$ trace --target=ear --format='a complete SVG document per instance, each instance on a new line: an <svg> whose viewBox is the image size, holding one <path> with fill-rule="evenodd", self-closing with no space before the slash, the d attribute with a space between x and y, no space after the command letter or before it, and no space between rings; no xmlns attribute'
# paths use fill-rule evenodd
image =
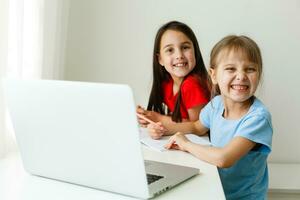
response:
<svg viewBox="0 0 300 200"><path fill-rule="evenodd" d="M159 53L156 54L159 64L162 66L164 66L164 64Z"/></svg>
<svg viewBox="0 0 300 200"><path fill-rule="evenodd" d="M214 68L210 67L208 73L209 71L209 74L211 78L213 84L217 84L216 72L216 68L215 70Z"/></svg>

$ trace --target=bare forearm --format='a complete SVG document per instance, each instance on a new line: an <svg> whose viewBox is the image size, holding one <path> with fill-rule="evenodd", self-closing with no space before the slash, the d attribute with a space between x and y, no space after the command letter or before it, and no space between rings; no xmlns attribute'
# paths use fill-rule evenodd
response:
<svg viewBox="0 0 300 200"><path fill-rule="evenodd" d="M168 132L167 130L167 135L172 135L176 133L176 132L189 133L195 132L194 126L194 122L186 122L178 123L172 122L168 124L163 125L167 128Z"/></svg>
<svg viewBox="0 0 300 200"><path fill-rule="evenodd" d="M222 167L227 167L226 164L226 162L224 158L223 153L221 148L214 147L201 145L193 143L189 141L185 145L185 149L193 155L198 158L204 161L219 167L224 168Z"/></svg>
<svg viewBox="0 0 300 200"><path fill-rule="evenodd" d="M192 141L187 141L182 144L184 150L189 152L198 158L221 168L226 168L230 167L235 164L236 160L237 161L245 155L257 144L252 141L245 138L241 137L238 136L231 140L228 144L223 147L216 147L199 145L191 142Z"/></svg>
<svg viewBox="0 0 300 200"><path fill-rule="evenodd" d="M165 115L160 115L159 120L163 125L167 124L165 125L172 124L176 124L176 122L172 121L172 120L171 116Z"/></svg>
<svg viewBox="0 0 300 200"><path fill-rule="evenodd" d="M167 130L167 131L165 135L172 135L176 133L176 132L189 133L195 133L201 135L205 134L206 131L202 130L199 130L199 127L197 127L197 122L193 121L189 121L185 120L186 121L177 123L173 121L172 121L171 117L167 116L164 116L164 119L162 120L161 121L163 125Z"/></svg>

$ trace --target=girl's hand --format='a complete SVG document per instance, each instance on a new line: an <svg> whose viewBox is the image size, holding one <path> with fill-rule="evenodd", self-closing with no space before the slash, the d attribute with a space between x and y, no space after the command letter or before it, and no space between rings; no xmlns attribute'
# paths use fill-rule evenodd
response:
<svg viewBox="0 0 300 200"><path fill-rule="evenodd" d="M144 108L139 105L138 104L136 111L138 114L143 115L146 117L146 112L147 112ZM139 117L138 116L138 121L141 126L146 128L149 123L150 122L148 122L143 119Z"/></svg>
<svg viewBox="0 0 300 200"><path fill-rule="evenodd" d="M151 120L152 121L156 122L160 121L161 116L162 115L154 111L150 111L146 110L142 107L139 105L138 104L136 111L138 114L143 115L147 118ZM138 120L139 124L143 127L148 127L146 126L150 123L145 120L139 117L138 116Z"/></svg>
<svg viewBox="0 0 300 200"><path fill-rule="evenodd" d="M179 132L176 133L176 134L171 137L170 138L168 142L165 146L166 149L175 149L183 151L187 151L186 146L187 143L190 142L183 133Z"/></svg>
<svg viewBox="0 0 300 200"><path fill-rule="evenodd" d="M158 122L154 124L153 123L149 123L147 127L149 134L152 139L160 139L167 131L167 129L163 126L161 122Z"/></svg>

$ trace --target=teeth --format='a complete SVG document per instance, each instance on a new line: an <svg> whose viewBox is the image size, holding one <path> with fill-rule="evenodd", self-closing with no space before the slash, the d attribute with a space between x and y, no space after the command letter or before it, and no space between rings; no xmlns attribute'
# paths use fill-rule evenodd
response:
<svg viewBox="0 0 300 200"><path fill-rule="evenodd" d="M232 88L238 90L246 90L248 87L249 86L239 85L232 85Z"/></svg>
<svg viewBox="0 0 300 200"><path fill-rule="evenodd" d="M179 63L174 65L176 67L182 67L186 65L185 63Z"/></svg>

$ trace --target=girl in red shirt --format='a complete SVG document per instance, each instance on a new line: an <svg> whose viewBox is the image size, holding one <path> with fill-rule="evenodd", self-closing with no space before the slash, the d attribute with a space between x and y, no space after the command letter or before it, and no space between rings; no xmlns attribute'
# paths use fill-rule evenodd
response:
<svg viewBox="0 0 300 200"><path fill-rule="evenodd" d="M157 32L154 45L153 60L153 83L148 105L147 110L146 110L139 105L136 112L155 122L158 126L185 121L194 121L198 120L200 111L210 99L210 84L207 71L205 67L198 43L195 35L191 29L186 24L175 21L171 21L162 26ZM155 139L159 139L163 133L160 134L156 133L151 134L153 130L149 130L151 136ZM148 122L140 117L139 118L139 123L143 126L147 126Z"/></svg>

